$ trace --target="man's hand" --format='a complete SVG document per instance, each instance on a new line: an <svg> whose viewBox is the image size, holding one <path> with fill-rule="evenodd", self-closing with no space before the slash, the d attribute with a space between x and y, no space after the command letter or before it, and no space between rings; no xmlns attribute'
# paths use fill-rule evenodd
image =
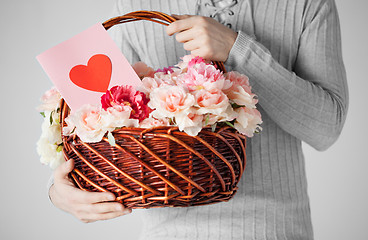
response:
<svg viewBox="0 0 368 240"><path fill-rule="evenodd" d="M179 42L184 43L184 49L191 52L192 55L198 56L208 60L217 61L226 61L230 51L237 37L237 33L213 19L208 17L187 15L172 15L178 20L170 24L166 29L167 34L171 36L176 33L176 40Z"/></svg>
<svg viewBox="0 0 368 240"><path fill-rule="evenodd" d="M73 215L83 222L87 223L99 220L105 220L131 213L131 209L126 209L123 205L117 202L111 202L115 200L115 196L111 193L99 192L86 192L75 187L68 175L72 170L74 166L73 160L69 160L58 167L54 173L54 183L51 187L49 192L51 200L55 206Z"/></svg>

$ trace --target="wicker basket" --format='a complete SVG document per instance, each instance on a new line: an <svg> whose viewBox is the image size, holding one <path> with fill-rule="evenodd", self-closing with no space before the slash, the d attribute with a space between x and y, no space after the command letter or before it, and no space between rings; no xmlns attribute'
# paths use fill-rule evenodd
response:
<svg viewBox="0 0 368 240"><path fill-rule="evenodd" d="M71 173L71 177L80 189L90 191L113 192L118 201L129 208L178 207L201 205L227 201L233 197L237 189L237 184L244 170L246 159L245 152L246 138L229 127L217 128L214 132L209 128L205 128L195 137L189 136L175 127L157 127L152 129L132 128L122 128L113 132L116 142L116 146L111 146L106 138L97 143L85 143L76 136L67 137L63 136L64 147L63 152L66 159L75 159L75 168ZM174 21L173 17L159 12L137 11L109 20L102 24L107 29L117 24L140 20L147 20L166 25ZM66 126L64 119L69 115L69 108L63 100L61 106L61 125ZM220 61L215 64L220 70L225 71L224 66Z"/></svg>

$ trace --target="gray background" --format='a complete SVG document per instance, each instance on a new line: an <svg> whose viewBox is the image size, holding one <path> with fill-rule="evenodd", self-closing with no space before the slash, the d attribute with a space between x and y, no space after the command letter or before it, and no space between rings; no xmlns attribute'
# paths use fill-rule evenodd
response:
<svg viewBox="0 0 368 240"><path fill-rule="evenodd" d="M40 164L35 148L35 143L39 137L42 118L35 109L43 92L51 87L51 83L35 59L36 55L97 23L109 19L113 1L83 0L64 0L60 1L46 0L14 0L10 1L0 0L0 71L1 81L0 94L1 114L0 188L1 192L0 203L0 239L8 240L39 239L91 239L137 239L140 231L139 210L128 216L108 221L85 224L81 223L73 217L53 207L47 198L46 183L50 174L49 168ZM368 41L367 22L368 1L359 0L336 0L341 20L344 59L347 71L350 91L350 108L346 124L339 140L331 148L324 152L318 152L308 146L304 146L305 151L312 213L316 240L328 239L343 240L368 240L368 187L367 120L368 88L367 69Z"/></svg>

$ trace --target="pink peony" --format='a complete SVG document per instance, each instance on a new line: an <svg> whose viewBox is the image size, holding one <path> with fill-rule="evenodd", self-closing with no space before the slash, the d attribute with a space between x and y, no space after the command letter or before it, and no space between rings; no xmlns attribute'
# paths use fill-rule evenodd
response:
<svg viewBox="0 0 368 240"><path fill-rule="evenodd" d="M149 100L144 93L135 90L132 86L126 85L116 86L107 91L101 98L102 107L105 110L110 107L117 105L124 106L128 106L132 109L131 113L130 118L137 119L141 121L148 117L151 110L147 105Z"/></svg>
<svg viewBox="0 0 368 240"><path fill-rule="evenodd" d="M149 67L143 62L137 62L132 66L135 71L140 78L141 79L143 79L145 77L153 77L155 72L153 68Z"/></svg>
<svg viewBox="0 0 368 240"><path fill-rule="evenodd" d="M206 64L205 60L201 57L195 56L197 57L192 58L188 63L188 68L192 68L193 66L197 64L204 63Z"/></svg>
<svg viewBox="0 0 368 240"><path fill-rule="evenodd" d="M165 74L173 73L174 71L174 66L168 66L170 67L165 67L162 69L158 69L157 68L156 73L158 72L161 72Z"/></svg>
<svg viewBox="0 0 368 240"><path fill-rule="evenodd" d="M192 59L196 57L196 56L189 54L190 55L186 55L180 58L183 60L179 63L184 63L188 64Z"/></svg>
<svg viewBox="0 0 368 240"><path fill-rule="evenodd" d="M225 85L225 78L220 70L218 70L212 65L208 65L202 62L190 68L188 68L187 73L183 74L178 77L179 83L180 83L187 87L190 91L194 91L202 89L212 90L213 89L222 89Z"/></svg>

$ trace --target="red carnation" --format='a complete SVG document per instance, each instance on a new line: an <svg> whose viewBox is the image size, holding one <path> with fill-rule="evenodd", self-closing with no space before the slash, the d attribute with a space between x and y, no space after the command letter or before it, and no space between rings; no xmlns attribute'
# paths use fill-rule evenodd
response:
<svg viewBox="0 0 368 240"><path fill-rule="evenodd" d="M137 91L131 86L127 85L123 85L121 86L114 86L104 94L101 98L102 108L105 110L110 107L117 105L124 106L124 107L128 106L132 109L131 113L130 118L137 119L140 121L142 121L147 118L152 110L146 104L150 101L143 92Z"/></svg>

